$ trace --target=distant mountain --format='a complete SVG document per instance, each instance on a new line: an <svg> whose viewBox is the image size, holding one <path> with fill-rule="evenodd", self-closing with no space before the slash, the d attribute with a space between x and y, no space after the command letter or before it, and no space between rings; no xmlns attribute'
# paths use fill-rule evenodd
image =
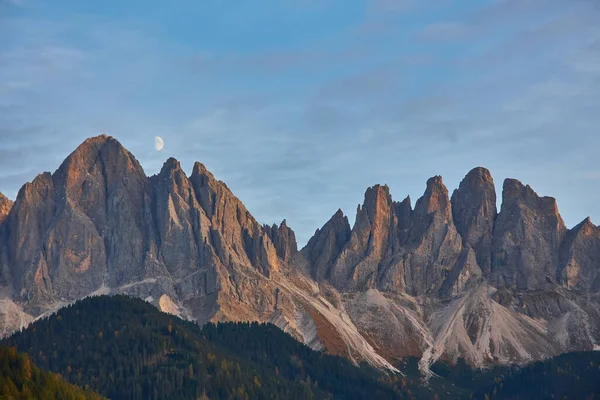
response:
<svg viewBox="0 0 600 400"><path fill-rule="evenodd" d="M428 376L435 361L456 362L461 357L474 366L523 364L571 351L591 351L600 345L600 229L587 219L572 229L567 229L552 198L539 196L529 187L512 178L504 181L501 208L496 210L496 187L489 171L481 167L470 171L451 197L440 176L428 179L424 195L413 206L409 197L400 202L393 201L387 185L368 187L352 228L340 209L310 240L304 249L298 251L293 230L284 223L268 227L258 223L237 197L198 162L188 178L175 159L168 159L159 174L148 178L137 160L113 137L101 136L85 140L54 173L41 174L21 189L14 204L0 196L0 335L29 324L33 319L59 309L73 301L95 294L124 293L144 299L166 311L203 324L209 321L253 321L273 323L310 347L393 371L401 360L418 356L421 371Z"/></svg>
<svg viewBox="0 0 600 400"><path fill-rule="evenodd" d="M0 346L0 399L8 399L37 400L41 399L50 400L100 400L104 398L88 390L83 390L73 385L66 383L57 375L50 373L41 371L38 367L31 362L29 356L18 353L14 347L8 347Z"/></svg>

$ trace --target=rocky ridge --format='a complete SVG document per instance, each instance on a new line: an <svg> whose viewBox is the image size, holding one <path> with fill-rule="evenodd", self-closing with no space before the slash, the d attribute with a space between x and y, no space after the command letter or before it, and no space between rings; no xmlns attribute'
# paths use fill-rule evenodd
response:
<svg viewBox="0 0 600 400"><path fill-rule="evenodd" d="M428 374L428 366L440 358L452 361L460 357L477 366L499 363L524 363L568 351L595 349L600 341L600 229L587 219L569 231L564 225L554 199L537 195L530 187L510 178L504 181L500 213L496 208L496 191L490 172L483 168L472 169L451 196L439 175L428 180L425 192L412 209L410 197L395 203L386 184L368 187L352 228L340 209L298 252L294 232L284 220L279 226L260 225L228 187L198 162L188 177L176 159L168 159L158 175L147 177L138 161L113 138L105 135L84 141L53 174L43 173L21 188L14 205L0 194L0 334L12 331L76 299L95 294L125 293L145 299L163 310L200 322L227 320L272 322L312 347L392 370L396 360L409 355L421 357L421 369Z"/></svg>

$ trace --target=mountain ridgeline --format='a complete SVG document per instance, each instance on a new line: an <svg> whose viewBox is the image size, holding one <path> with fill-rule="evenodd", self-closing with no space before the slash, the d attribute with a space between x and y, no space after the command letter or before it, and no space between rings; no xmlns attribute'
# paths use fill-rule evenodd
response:
<svg viewBox="0 0 600 400"><path fill-rule="evenodd" d="M436 360L455 362L460 358L474 366L531 362L571 351L594 350L600 342L600 229L587 219L572 229L566 228L553 198L538 196L530 187L510 178L503 183L501 210L496 209L496 188L490 172L480 167L470 171L451 196L439 176L428 179L425 192L413 206L409 197L400 202L393 201L387 185L368 187L352 228L341 209L298 251L293 231L285 221L273 227L259 224L234 193L198 162L188 178L174 158L167 160L159 174L148 178L137 160L113 137L101 136L89 139L76 149L53 174L43 173L21 189L14 204L0 195L0 329L5 334L73 301L94 294L126 294L147 300L162 310L203 324L209 321L253 321L273 323L312 348L394 371L400 359L418 357L420 370L427 375Z"/></svg>

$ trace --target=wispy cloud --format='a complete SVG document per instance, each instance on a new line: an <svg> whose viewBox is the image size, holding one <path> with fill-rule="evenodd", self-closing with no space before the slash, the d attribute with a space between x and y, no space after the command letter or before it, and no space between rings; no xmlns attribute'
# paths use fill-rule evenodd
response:
<svg viewBox="0 0 600 400"><path fill-rule="evenodd" d="M58 5L45 19L42 12L0 18L0 37L11 39L0 43L0 190L13 197L23 182L46 170L54 170L65 156L86 137L105 131L115 136L139 158L148 174L156 173L167 156L175 156L189 170L196 159L203 162L239 196L258 219L269 224L287 218L302 243L340 207L352 215L367 186L377 183L389 183L395 198L422 195L427 177L442 173L449 188L455 187L469 169L480 164L490 168L498 183L507 176L523 179L544 195L556 195L567 223L574 224L589 215L600 221L597 203L600 190L589 187L595 176L600 118L600 9L592 0L495 0L460 4L401 0L272 3L272 7L262 11L246 0L235 8L199 2L184 13L178 9L159 11L151 1L144 10L134 9L115 15L104 9L92 14ZM154 135L165 137L165 150L158 154L151 148Z"/></svg>
<svg viewBox="0 0 600 400"><path fill-rule="evenodd" d="M415 39L423 41L437 41L456 40L465 38L469 33L469 27L463 23L459 22L442 22L428 25L415 34Z"/></svg>

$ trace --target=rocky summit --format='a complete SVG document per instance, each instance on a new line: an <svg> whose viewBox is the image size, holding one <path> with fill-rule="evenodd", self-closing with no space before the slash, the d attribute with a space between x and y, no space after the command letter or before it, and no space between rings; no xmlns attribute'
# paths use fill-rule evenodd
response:
<svg viewBox="0 0 600 400"><path fill-rule="evenodd" d="M461 357L474 366L530 362L569 351L598 349L600 344L600 228L587 219L569 231L564 224L554 198L538 196L533 189L512 178L503 182L501 211L496 210L496 188L490 172L481 167L470 171L451 196L439 175L428 180L423 196L412 206L410 197L396 203L387 185L368 187L352 228L340 209L314 235L303 249L298 250L293 230L284 221L278 226L261 225L226 185L215 177L199 162L188 177L176 159L168 159L158 175L147 177L138 161L115 139L105 135L88 139L72 153L54 173L45 172L21 188L14 204L0 194L0 334L8 333L75 300L96 294L123 293L141 298L170 313L201 323L209 321L270 321L311 347L391 370L403 356L419 356L421 370L428 375L430 365L438 360L455 361Z"/></svg>

